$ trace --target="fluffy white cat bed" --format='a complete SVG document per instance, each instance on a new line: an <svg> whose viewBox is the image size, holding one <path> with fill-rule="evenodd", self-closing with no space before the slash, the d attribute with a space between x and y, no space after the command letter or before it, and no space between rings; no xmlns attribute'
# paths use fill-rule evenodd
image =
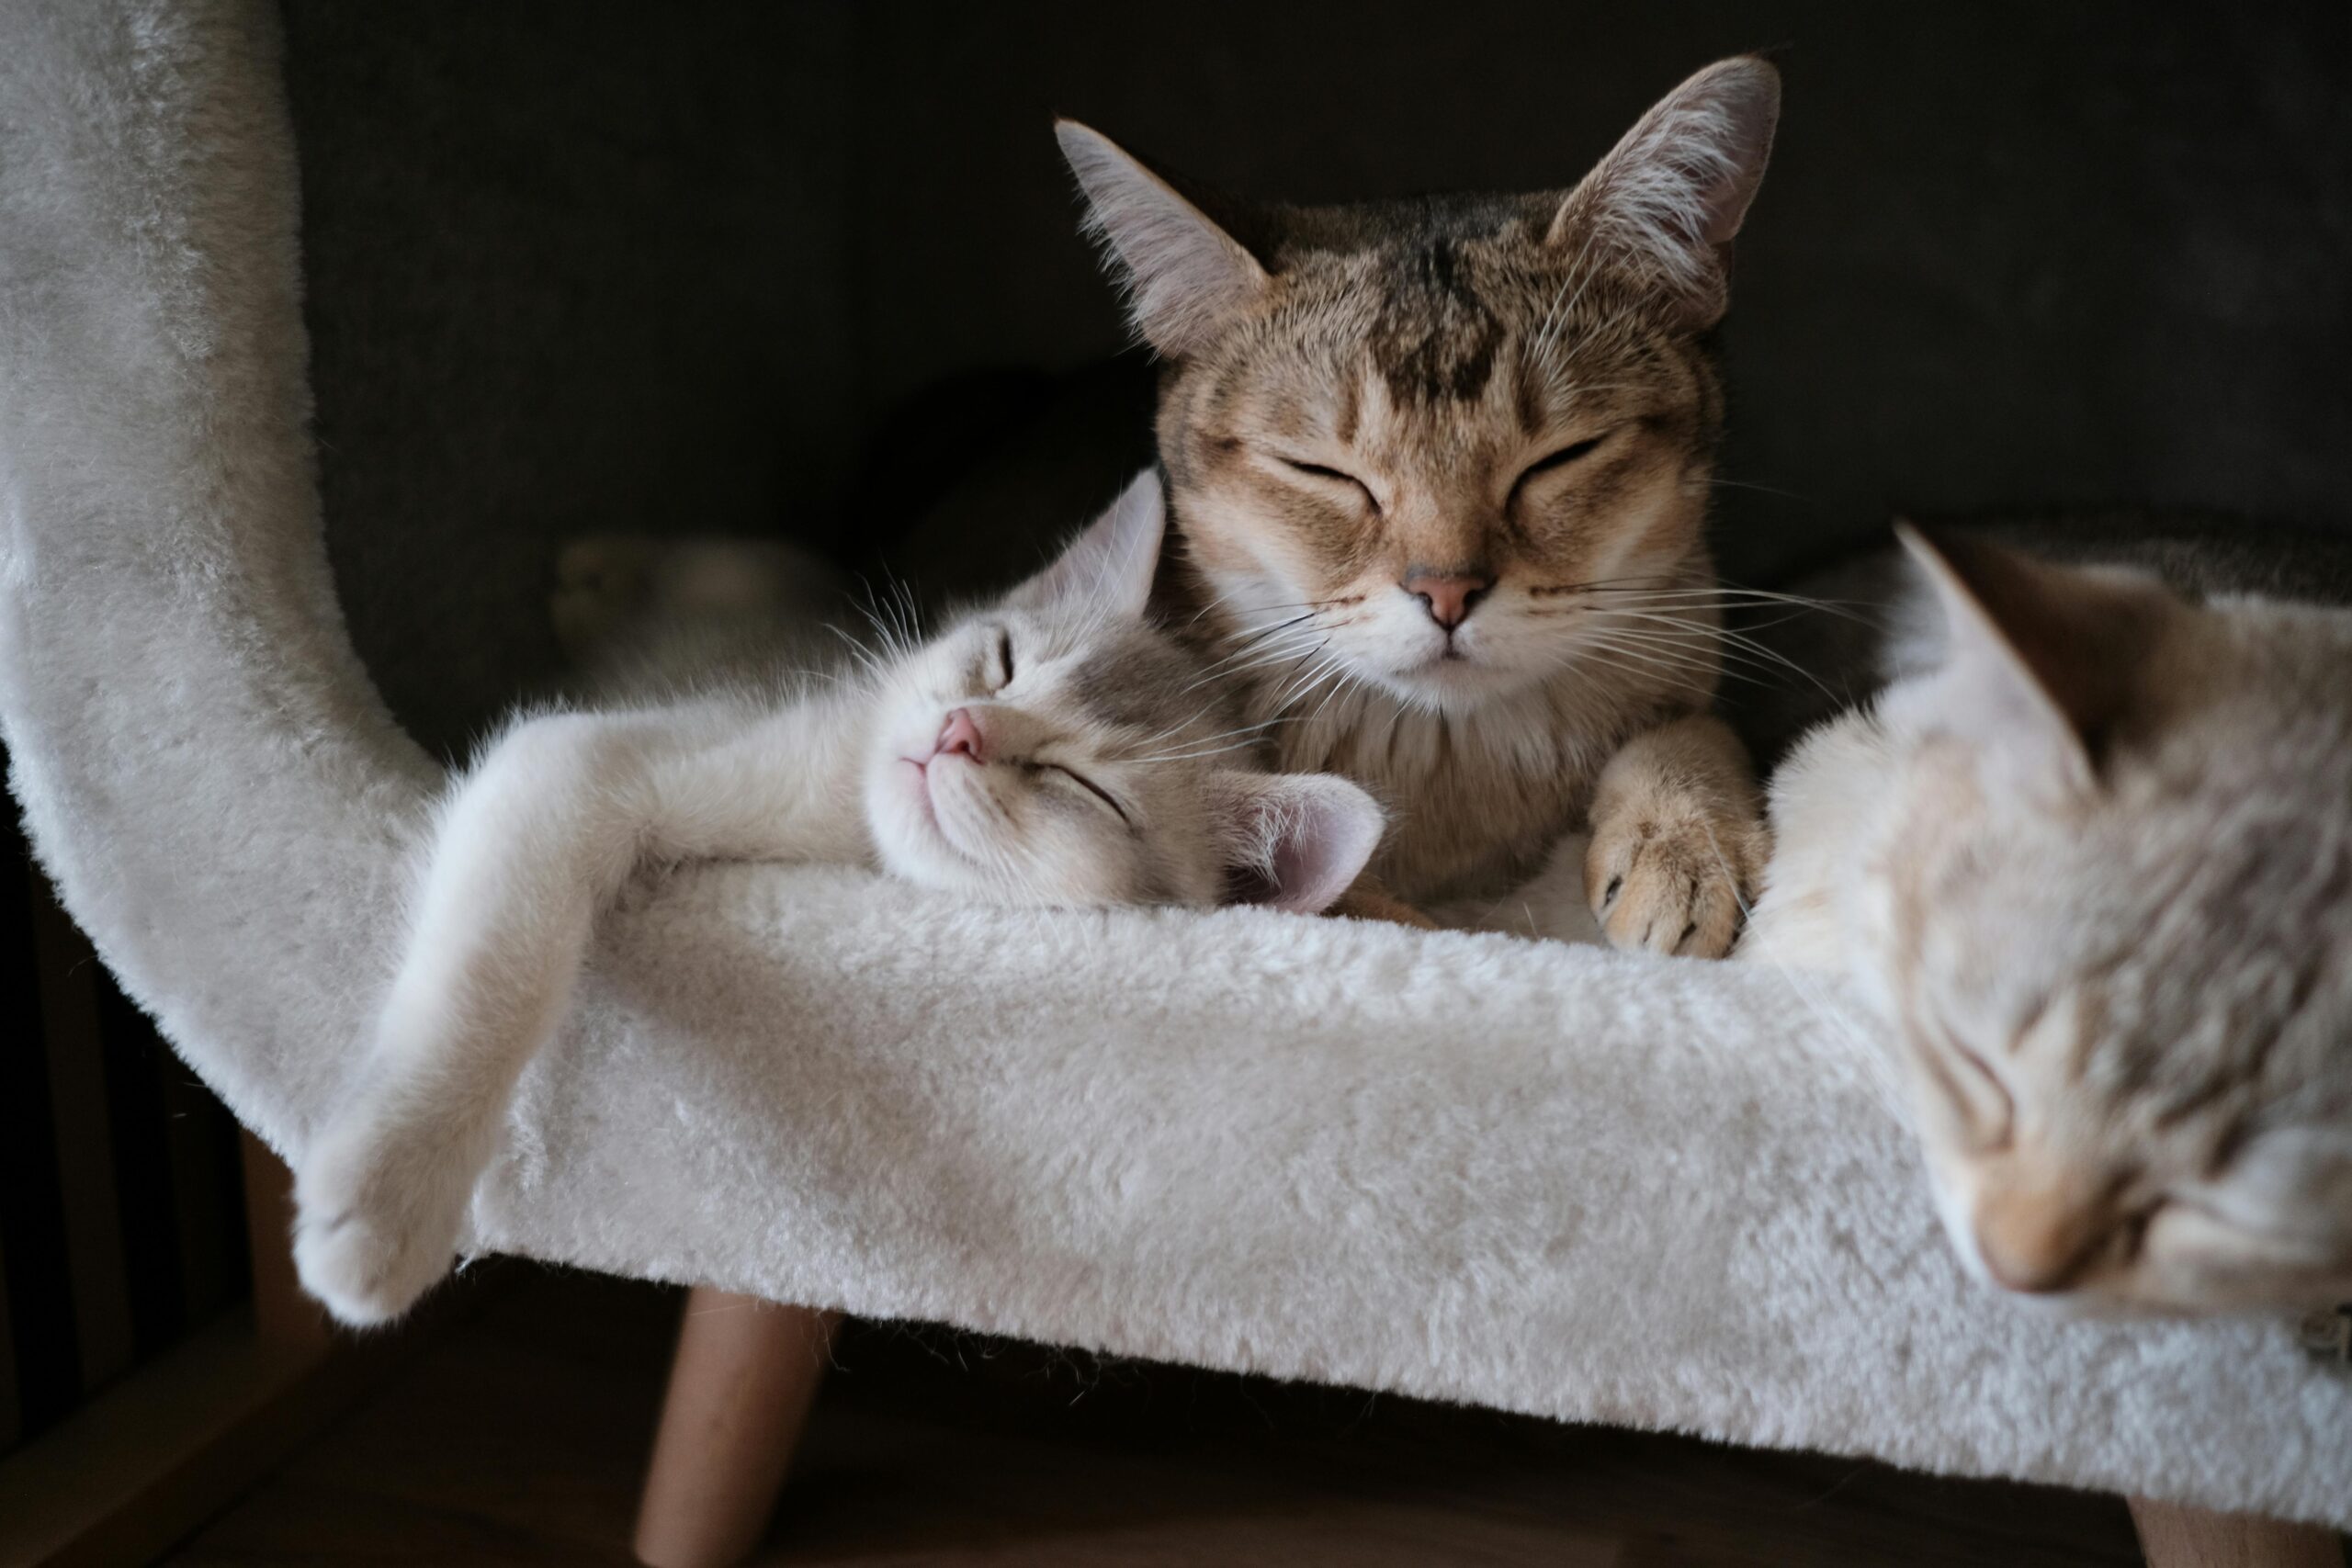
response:
<svg viewBox="0 0 2352 1568"><path fill-rule="evenodd" d="M1102 1349L1607 1421L2352 1524L2352 1381L2319 1368L2279 1324L2101 1325L2051 1322L1965 1282L1936 1224L1916 1158L1841 1003L1763 967L1645 961L1582 949L1256 913L1045 915L960 907L854 875L722 865L645 887L608 926L576 1016L522 1089L505 1155L475 1201L481 1247ZM399 931L397 904L438 770L391 722L345 639L322 551L310 457L294 159L269 15L256 6L35 1L0 22L0 700L17 793L44 862L115 972L235 1112L281 1151L297 1152L348 1077Z"/></svg>

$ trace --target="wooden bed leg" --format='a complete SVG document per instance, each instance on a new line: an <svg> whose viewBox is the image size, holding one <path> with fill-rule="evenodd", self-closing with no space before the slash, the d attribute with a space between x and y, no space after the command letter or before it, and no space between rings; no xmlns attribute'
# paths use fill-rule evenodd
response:
<svg viewBox="0 0 2352 1568"><path fill-rule="evenodd" d="M2286 1523L2252 1515L2228 1514L2134 1496L2128 1501L2148 1568L2345 1568L2340 1539L2334 1531L2316 1526Z"/></svg>
<svg viewBox="0 0 2352 1568"><path fill-rule="evenodd" d="M772 1303L703 1286L689 1293L636 1526L634 1551L648 1568L729 1568L747 1556L763 1533L824 1371L840 1314Z"/></svg>

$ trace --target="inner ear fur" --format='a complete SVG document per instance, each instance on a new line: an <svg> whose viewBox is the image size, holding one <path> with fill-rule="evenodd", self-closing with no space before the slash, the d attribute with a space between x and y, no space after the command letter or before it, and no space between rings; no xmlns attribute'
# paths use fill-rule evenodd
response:
<svg viewBox="0 0 2352 1568"><path fill-rule="evenodd" d="M2058 566L1970 535L1899 523L1897 534L1927 576L1945 614L1948 635L1945 668L1962 681L1971 709L1955 716L1982 741L2013 747L2039 738L2062 748L2079 783L2093 780L2109 738L2143 692L2146 663L2170 620L2187 607L2156 581L2132 574Z"/></svg>
<svg viewBox="0 0 2352 1568"><path fill-rule="evenodd" d="M1678 299L1695 327L1711 326L1724 311L1729 251L1764 176L1777 127L1781 97L1779 72L1761 57L1741 56L1714 62L1685 81L1646 112L1594 169L1561 201L1546 235L1547 243L1584 260L1614 262L1653 278Z"/></svg>
<svg viewBox="0 0 2352 1568"><path fill-rule="evenodd" d="M1107 262L1124 285L1128 313L1137 333L1165 356L1182 357L1204 346L1266 289L1271 277L1261 254L1232 231L1256 227L1240 220L1242 209L1137 157L1091 128L1065 118L1056 123L1056 136L1089 208L1087 229L1102 244Z"/></svg>

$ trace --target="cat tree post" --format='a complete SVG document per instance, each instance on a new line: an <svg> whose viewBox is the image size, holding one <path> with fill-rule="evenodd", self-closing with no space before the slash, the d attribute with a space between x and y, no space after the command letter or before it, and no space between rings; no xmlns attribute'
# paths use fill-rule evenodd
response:
<svg viewBox="0 0 2352 1568"><path fill-rule="evenodd" d="M728 1568L749 1555L766 1526L829 1360L830 1346L842 1314L697 1286L689 1293L637 1521L633 1550L647 1568Z"/></svg>

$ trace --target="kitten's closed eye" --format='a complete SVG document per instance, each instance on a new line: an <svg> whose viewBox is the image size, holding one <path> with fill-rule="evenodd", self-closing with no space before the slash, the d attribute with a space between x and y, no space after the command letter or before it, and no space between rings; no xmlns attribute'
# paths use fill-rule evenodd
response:
<svg viewBox="0 0 2352 1568"><path fill-rule="evenodd" d="M1056 763L1033 764L1036 772L1043 776L1058 778L1084 791L1117 816L1121 822L1131 828L1135 825L1127 811L1114 795L1089 777L1063 764Z"/></svg>
<svg viewBox="0 0 2352 1568"><path fill-rule="evenodd" d="M1012 682L1015 669L1012 638L1008 629L999 631L995 651L998 667L994 682L990 688L991 692L1001 692Z"/></svg>
<svg viewBox="0 0 2352 1568"><path fill-rule="evenodd" d="M1382 511L1378 499L1367 483L1351 473L1329 466L1280 456L1277 460L1295 473L1320 480L1329 485L1342 485L1351 488L1375 515Z"/></svg>
<svg viewBox="0 0 2352 1568"><path fill-rule="evenodd" d="M1943 1085L1951 1103L1965 1127L1973 1152L1984 1155L2006 1149L2014 1136L2016 1104L2009 1088L1987 1059L1962 1040L1957 1032L1930 1019L1925 1031L1923 1063Z"/></svg>

